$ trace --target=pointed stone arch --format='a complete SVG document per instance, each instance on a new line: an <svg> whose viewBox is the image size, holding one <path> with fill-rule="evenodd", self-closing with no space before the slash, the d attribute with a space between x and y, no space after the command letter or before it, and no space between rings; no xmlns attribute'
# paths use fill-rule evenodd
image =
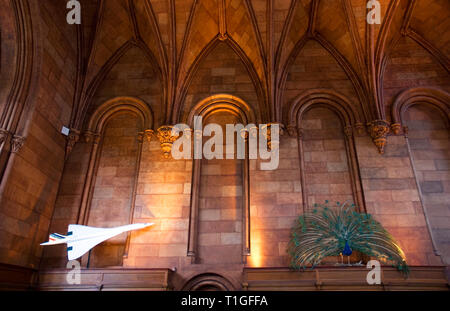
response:
<svg viewBox="0 0 450 311"><path fill-rule="evenodd" d="M198 55L186 74L184 78L180 83L179 92L174 109L172 120L173 123L176 123L183 119L182 114L182 109L185 104L187 93L199 69L206 58L217 48L220 43L224 43L237 55L247 72L248 76L252 83L257 97L257 103L258 107L252 107L257 109L258 113L256 115L258 121L270 119L270 113L266 97L265 89L262 84L252 62L251 61L239 45L229 36L224 40L218 34L214 39L209 42Z"/></svg>
<svg viewBox="0 0 450 311"><path fill-rule="evenodd" d="M202 100L193 108L185 121L189 126L194 127L194 116L200 116L205 119L216 113L221 113L225 112L234 115L244 125L254 124L256 120L255 115L250 106L243 100L238 97L228 94L217 94L206 98ZM199 249L199 231L198 229L200 204L202 159L193 159L193 163L191 189L191 200L188 243L188 256L192 256L192 262L197 264ZM250 179L249 158L247 155L243 162L242 173L242 224L241 228L242 240L242 261L245 262L247 257L250 253ZM248 156L248 141L246 141L246 153Z"/></svg>
<svg viewBox="0 0 450 311"><path fill-rule="evenodd" d="M306 113L313 108L321 107L331 110L340 120L344 132L346 153L352 190L355 203L356 203L361 211L366 211L362 184L357 157L354 134L355 129L360 133L363 127L360 121L360 117L357 111L350 103L346 97L336 92L327 90L322 90L318 89L305 92L294 99L290 106L288 122L288 130L291 135L297 136L298 140L299 156L300 161L302 193L303 199L303 208L306 212L308 201L307 184L305 171L304 148L303 144L304 138L304 132L301 121Z"/></svg>
<svg viewBox="0 0 450 311"><path fill-rule="evenodd" d="M75 127L81 128L83 122L88 116L89 107L92 103L92 100L105 79L114 67L131 49L136 48L140 50L145 56L156 73L162 88L165 83L165 78L155 57L142 41L129 40L114 53L102 67L96 76L95 76L87 87L80 106L77 112L77 116L75 122ZM161 96L166 97L165 92ZM166 101L163 99L161 105Z"/></svg>
<svg viewBox="0 0 450 311"><path fill-rule="evenodd" d="M392 106L391 111L393 123L392 126L394 133L398 134L401 128L404 123L403 116L407 109L416 104L425 104L434 106L438 109L446 121L448 128L450 124L450 95L442 90L435 88L411 88L398 95Z"/></svg>

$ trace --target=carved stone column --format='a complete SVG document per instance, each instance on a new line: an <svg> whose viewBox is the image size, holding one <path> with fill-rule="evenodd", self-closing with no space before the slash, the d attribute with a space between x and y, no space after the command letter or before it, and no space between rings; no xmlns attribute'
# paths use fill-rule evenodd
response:
<svg viewBox="0 0 450 311"><path fill-rule="evenodd" d="M165 125L160 127L157 131L157 136L160 142L162 150L163 150L164 158L168 159L170 156L172 148L173 143L178 139L179 135L172 135L172 132L173 126L169 125Z"/></svg>
<svg viewBox="0 0 450 311"><path fill-rule="evenodd" d="M243 263L245 264L247 261L247 256L251 256L251 241L250 222L251 218L250 211L250 158L249 141L249 137L253 138L257 137L257 127L251 127L248 132L246 129L241 130L240 136L244 139L245 145L245 155L243 169L242 173L243 185L243 197L242 222L242 227Z"/></svg>
<svg viewBox="0 0 450 311"><path fill-rule="evenodd" d="M86 143L92 143L90 154L88 169L84 183L82 195L77 222L79 224L86 225L87 223L89 212L88 207L91 194L91 187L93 179L97 157L98 149L101 139L101 135L90 131L86 131L83 136Z"/></svg>
<svg viewBox="0 0 450 311"><path fill-rule="evenodd" d="M194 135L193 148L192 170L191 189L190 213L189 224L188 247L187 252L187 256L191 257L191 264L197 264L198 246L198 222L200 194L201 167L202 137L202 130L198 130L192 131L192 129L189 133L190 135ZM196 158L196 155L201 156Z"/></svg>
<svg viewBox="0 0 450 311"><path fill-rule="evenodd" d="M384 154L384 148L386 144L387 140L387 136L390 131L390 127L388 122L384 120L376 120L368 124L370 136L372 137L373 141L377 147L380 154Z"/></svg>
<svg viewBox="0 0 450 311"><path fill-rule="evenodd" d="M303 213L305 213L308 208L308 196L306 184L306 173L304 157L304 151L303 144L304 136L304 132L303 128L291 127L291 131L293 135L293 136L297 136L298 152L299 163L300 171L300 180L302 195L302 203Z"/></svg>

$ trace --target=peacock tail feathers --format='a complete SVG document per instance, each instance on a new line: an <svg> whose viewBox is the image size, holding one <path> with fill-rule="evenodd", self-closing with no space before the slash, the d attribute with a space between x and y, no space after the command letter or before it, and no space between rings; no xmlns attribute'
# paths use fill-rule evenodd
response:
<svg viewBox="0 0 450 311"><path fill-rule="evenodd" d="M291 264L294 268L304 268L311 264L313 268L317 265L326 257L335 256L342 254L349 256L354 250L376 258L384 262L390 262L401 272L408 274L408 268L405 257L403 252L395 240L383 227L380 223L373 219L372 215L357 212L354 204L341 204L337 201L337 206L331 208L327 206L328 200L324 205L318 206L316 204L314 210L310 211L299 217L292 231L291 240L288 247L288 251L292 259Z"/></svg>

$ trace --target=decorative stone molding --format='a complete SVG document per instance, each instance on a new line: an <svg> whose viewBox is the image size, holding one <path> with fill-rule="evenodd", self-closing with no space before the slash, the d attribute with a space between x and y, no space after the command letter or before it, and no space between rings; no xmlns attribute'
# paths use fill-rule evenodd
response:
<svg viewBox="0 0 450 311"><path fill-rule="evenodd" d="M293 137L297 136L297 127L294 125L290 125L288 126L287 127L287 132L289 136L293 136Z"/></svg>
<svg viewBox="0 0 450 311"><path fill-rule="evenodd" d="M144 134L147 139L148 143L150 143L153 136L155 135L154 130L148 129L149 130L145 130L145 134Z"/></svg>
<svg viewBox="0 0 450 311"><path fill-rule="evenodd" d="M402 127L400 123L395 123L391 125L391 129L394 134L397 135L400 133Z"/></svg>
<svg viewBox="0 0 450 311"><path fill-rule="evenodd" d="M71 129L69 135L67 136L66 153L66 160L68 156L69 156L73 149L75 145L79 140L80 136L80 131L79 131L75 129Z"/></svg>
<svg viewBox="0 0 450 311"><path fill-rule="evenodd" d="M261 134L265 135L265 137L267 140L268 150L271 151L273 147L274 151L275 150L279 147L279 139L278 141L274 141L272 140L271 129L272 125L278 124L280 127L280 135L278 136L281 136L281 132L282 132L281 128L282 128L280 124L278 123L269 123L267 124L262 126L262 129L266 128L266 130L264 134L264 130Z"/></svg>
<svg viewBox="0 0 450 311"><path fill-rule="evenodd" d="M173 126L169 125L165 125L158 128L157 132L157 136L160 142L162 150L163 150L164 158L168 159L170 156L173 143L178 139L179 135L172 135L172 132Z"/></svg>
<svg viewBox="0 0 450 311"><path fill-rule="evenodd" d="M11 142L11 151L12 153L16 153L19 152L22 147L24 143L26 138L21 136L14 136Z"/></svg>
<svg viewBox="0 0 450 311"><path fill-rule="evenodd" d="M256 138L258 133L258 128L255 124L255 126L252 126L248 131L246 128L242 129L240 134L242 138L246 141L247 141L250 136L249 136L250 134L252 138Z"/></svg>
<svg viewBox="0 0 450 311"><path fill-rule="evenodd" d="M408 138L409 130L408 126L403 126L403 132L406 138L407 136Z"/></svg>
<svg viewBox="0 0 450 311"><path fill-rule="evenodd" d="M390 127L388 122L384 120L376 120L368 124L370 136L372 137L373 141L377 147L380 154L384 154L384 148L386 144L387 140L387 136L390 131Z"/></svg>
<svg viewBox="0 0 450 311"><path fill-rule="evenodd" d="M344 130L344 134L345 134L348 139L349 137L349 139L353 137L353 127L351 126L345 126Z"/></svg>
<svg viewBox="0 0 450 311"><path fill-rule="evenodd" d="M145 132L138 132L137 140L139 143L143 143L145 134Z"/></svg>
<svg viewBox="0 0 450 311"><path fill-rule="evenodd" d="M83 133L84 139L84 141L87 143L93 142L94 144L98 144L100 141L101 134L95 133L91 131L87 131Z"/></svg>
<svg viewBox="0 0 450 311"><path fill-rule="evenodd" d="M358 135L363 135L365 131L365 128L363 123L362 123L359 122L355 124L355 128Z"/></svg>
<svg viewBox="0 0 450 311"><path fill-rule="evenodd" d="M5 129L0 129L0 145L2 145L4 141L6 141L7 138L10 133Z"/></svg>
<svg viewBox="0 0 450 311"><path fill-rule="evenodd" d="M300 128L297 128L297 136L301 141L304 137L304 129Z"/></svg>

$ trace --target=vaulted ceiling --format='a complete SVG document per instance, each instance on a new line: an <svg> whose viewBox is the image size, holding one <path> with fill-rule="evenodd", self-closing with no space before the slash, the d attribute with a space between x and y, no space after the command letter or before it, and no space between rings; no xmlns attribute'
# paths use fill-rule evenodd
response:
<svg viewBox="0 0 450 311"><path fill-rule="evenodd" d="M366 21L367 11L367 0L82 0L83 24L78 28L79 47L82 63L79 75L83 81L80 91L82 104L78 118L79 122L96 89L108 71L130 45L141 47L157 67L164 85L164 101L167 106L165 119L168 124L178 121L173 113L181 104L192 77L204 58L216 43L223 40L239 55L248 70L256 89L260 89L267 108L266 114L271 121L281 121L281 106L283 102L283 85L290 65L301 50L306 40L314 39L331 53L344 70L354 86L361 104L367 112L367 122L385 118L381 93L382 75L390 48L402 36L408 35L431 53L449 71L450 38L450 0L421 1L415 0L381 0L382 24L370 26Z"/></svg>

